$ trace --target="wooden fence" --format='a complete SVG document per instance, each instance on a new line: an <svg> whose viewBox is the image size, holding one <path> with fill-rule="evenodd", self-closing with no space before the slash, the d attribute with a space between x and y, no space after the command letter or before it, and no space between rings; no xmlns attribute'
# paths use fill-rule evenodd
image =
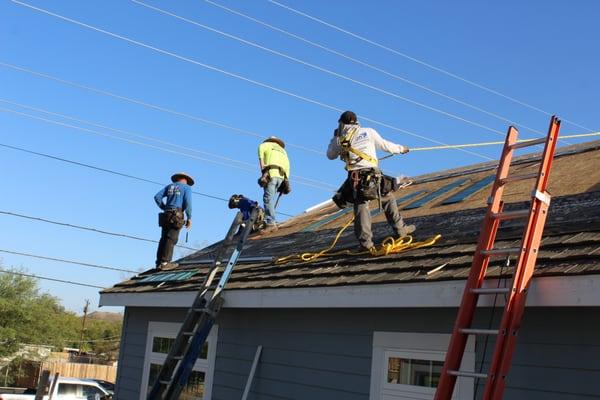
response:
<svg viewBox="0 0 600 400"><path fill-rule="evenodd" d="M55 361L51 361L49 362L43 362L41 366L41 370L50 370L52 376L58 372L60 376L78 378L89 378L105 380L111 382L116 382L116 374L117 368L116 366L93 364L75 363Z"/></svg>

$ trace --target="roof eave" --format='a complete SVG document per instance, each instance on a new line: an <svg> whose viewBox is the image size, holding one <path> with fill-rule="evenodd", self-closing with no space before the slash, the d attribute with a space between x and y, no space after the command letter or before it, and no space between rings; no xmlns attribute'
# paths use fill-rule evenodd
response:
<svg viewBox="0 0 600 400"><path fill-rule="evenodd" d="M422 282L376 285L364 285L279 289L227 290L223 292L225 308L447 308L458 307L464 288L465 280L454 280L450 281ZM534 278L526 305L536 307L600 307L600 275L580 275L576 276L553 276ZM101 293L100 306L153 307L163 307L186 308L191 305L197 292L193 291L172 292L121 293L107 292ZM493 305L493 296L482 296L478 305L484 307ZM487 285L494 288L497 284L497 280L488 280Z"/></svg>

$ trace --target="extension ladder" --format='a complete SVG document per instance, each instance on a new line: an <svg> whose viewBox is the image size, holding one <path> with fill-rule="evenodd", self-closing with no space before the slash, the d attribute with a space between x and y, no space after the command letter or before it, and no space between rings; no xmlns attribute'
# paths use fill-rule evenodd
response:
<svg viewBox="0 0 600 400"><path fill-rule="evenodd" d="M183 323L172 347L147 398L149 400L176 400L186 385L192 372L193 367L216 319L223 302L221 294L243 249L244 244L255 223L259 210L258 204L253 202L253 206L247 210L240 209L231 225L223 242L217 251L214 260L202 285ZM214 287L213 282L221 264L221 259L237 237L238 242L226 265L218 282Z"/></svg>
<svg viewBox="0 0 600 400"><path fill-rule="evenodd" d="M560 128L560 122L554 115L551 119L547 137L528 141L517 141L518 131L513 126L509 128L482 227L478 244L475 251L470 272L459 309L434 400L450 400L458 377L485 379L485 385L483 395L484 400L502 400L504 388L524 311L527 293L534 270L551 197L546 190ZM496 343L490 367L487 373L459 370L469 335L492 335L496 337ZM478 300L481 295L506 295L506 300L499 329L485 329L471 327ZM512 286L508 288L482 288L491 256L518 256L513 275ZM502 196L506 184L516 181L537 178L529 209L503 212ZM545 143L538 173L508 176L514 150ZM495 239L501 221L512 220L519 218L527 219L520 247L516 248L494 248Z"/></svg>

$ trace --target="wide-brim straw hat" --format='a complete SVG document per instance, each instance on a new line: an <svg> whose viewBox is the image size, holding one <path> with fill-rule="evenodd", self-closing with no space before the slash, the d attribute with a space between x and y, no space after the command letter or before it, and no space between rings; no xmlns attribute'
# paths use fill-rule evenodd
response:
<svg viewBox="0 0 600 400"><path fill-rule="evenodd" d="M285 148L285 144L283 140L275 136L271 136L264 140L264 142L273 142L278 144L283 148Z"/></svg>
<svg viewBox="0 0 600 400"><path fill-rule="evenodd" d="M180 179L182 178L186 179L187 183L189 186L193 186L195 182L193 178L191 176L184 172L179 172L172 175L171 180L172 182L176 182Z"/></svg>

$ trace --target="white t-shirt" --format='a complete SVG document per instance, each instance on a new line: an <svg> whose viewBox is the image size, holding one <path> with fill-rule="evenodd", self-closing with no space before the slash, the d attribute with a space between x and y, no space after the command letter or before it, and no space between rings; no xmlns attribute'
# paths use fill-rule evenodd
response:
<svg viewBox="0 0 600 400"><path fill-rule="evenodd" d="M360 127L351 139L350 146L355 149L370 156L374 159L377 159L377 150L384 151L393 154L400 154L405 150L405 146L400 145L383 139L375 129ZM365 159L355 162L359 157L350 151L349 156L351 161L349 170L354 170L368 168L376 168L377 165ZM327 157L332 160L340 156L343 151L338 136L334 136L329 144L327 152Z"/></svg>

